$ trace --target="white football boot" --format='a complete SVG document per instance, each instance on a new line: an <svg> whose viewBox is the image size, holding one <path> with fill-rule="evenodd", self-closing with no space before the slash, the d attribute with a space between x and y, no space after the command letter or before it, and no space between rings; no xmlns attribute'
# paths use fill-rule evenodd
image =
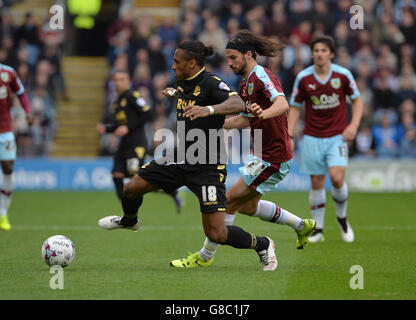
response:
<svg viewBox="0 0 416 320"><path fill-rule="evenodd" d="M317 243L325 241L325 238L323 232L321 230L317 230L310 236L309 237L309 242L312 243Z"/></svg>
<svg viewBox="0 0 416 320"><path fill-rule="evenodd" d="M258 253L261 262L263 266L263 271L272 271L276 269L278 265L278 262L275 253L275 245L273 240L267 237L269 241L269 245L267 249L259 252Z"/></svg>
<svg viewBox="0 0 416 320"><path fill-rule="evenodd" d="M134 230L132 231L137 232L140 227L140 221L141 220L137 219L138 220L136 224L130 227L127 227L120 224L120 222L122 218L121 216L108 216L103 218L98 221L98 225L102 228L106 230L111 230L120 228Z"/></svg>
<svg viewBox="0 0 416 320"><path fill-rule="evenodd" d="M346 219L341 219L337 218L337 221L340 229L341 235L342 238L344 242L350 243L354 241L354 233L350 225Z"/></svg>

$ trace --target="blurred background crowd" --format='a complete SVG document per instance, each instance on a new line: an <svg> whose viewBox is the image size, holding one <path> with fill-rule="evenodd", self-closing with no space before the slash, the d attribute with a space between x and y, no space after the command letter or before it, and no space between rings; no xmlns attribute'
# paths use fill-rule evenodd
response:
<svg viewBox="0 0 416 320"><path fill-rule="evenodd" d="M63 39L62 34L50 29L48 17L42 25L36 25L33 16L29 11L25 16L21 25L15 25L7 10L2 10L0 29L0 63L13 67L19 75L29 99L34 117L34 124L29 128L25 118L25 114L16 96L11 111L12 122L18 148L18 156L48 156L56 129L56 101L60 95L65 99L65 83L61 71L60 62L62 54Z"/></svg>
<svg viewBox="0 0 416 320"><path fill-rule="evenodd" d="M226 64L224 57L225 47L229 39L241 29L248 29L256 34L277 38L286 44L279 58L258 57L258 62L267 67L279 77L288 101L290 96L294 80L298 72L312 63L309 44L316 35L329 34L335 39L336 49L334 62L351 70L356 80L365 106L364 113L356 140L350 146L350 156L356 157L401 158L416 158L416 124L415 120L416 86L416 0L372 0L362 1L340 0L279 0L275 1L229 0L182 0L178 19L168 17L157 20L146 16L137 17L134 10L122 8L118 19L109 26L107 32L108 50L106 54L111 70L122 68L130 71L133 85L153 106L153 122L149 123L148 138L150 142L154 131L161 127L173 128L176 115L174 101L163 97L160 91L167 86L175 86L174 74L171 70L175 48L182 41L196 39L214 47L216 53L208 59L207 69L222 77L233 89L238 90L240 80ZM28 13L23 25L15 26L7 15L3 13L1 23L1 37L0 62L13 66L19 74L26 88L38 121L31 130L26 127L20 111L14 112L15 122L15 131L22 141L30 138L35 143L27 143L28 148L37 148L38 154L46 154L56 128L54 121L54 105L57 95L65 96L65 84L60 69L60 52L64 41L50 30L47 24L36 26ZM364 13L364 29L354 30L350 28L350 8L355 4L362 6ZM116 96L110 73L106 82L105 111L107 117L112 113L112 104ZM111 155L117 146L117 139L108 135L102 139L101 155ZM297 140L301 142L302 124L300 121L296 135ZM33 152L21 147L22 154Z"/></svg>

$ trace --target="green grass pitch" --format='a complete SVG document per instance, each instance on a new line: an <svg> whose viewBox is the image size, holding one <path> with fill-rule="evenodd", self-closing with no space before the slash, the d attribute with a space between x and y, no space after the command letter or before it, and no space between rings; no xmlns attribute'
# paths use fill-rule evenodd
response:
<svg viewBox="0 0 416 320"><path fill-rule="evenodd" d="M349 220L355 232L356 240L353 244L344 243L341 239L335 216L334 206L329 193L325 223L326 242L319 244L311 244L304 250L295 250L296 235L289 227L264 222L254 218L238 215L234 223L250 232L260 235L267 235L274 239L280 267L274 272L263 272L257 256L253 250L242 250L224 246L217 251L213 267L205 269L179 270L169 266L169 261L200 249L205 237L201 225L201 216L196 198L190 192L186 196L186 206L179 216L170 197L164 194L151 194L146 196L139 214L142 221L142 228L136 233L126 230L104 231L97 226L97 222L102 216L122 213L114 192L29 192L15 191L9 217L13 227L10 232L0 231L0 299L143 299L154 300L177 299L264 299L268 300L287 299L416 299L416 235L416 193L387 194L350 193L348 208ZM72 265L64 269L64 290L52 290L48 284L52 275L41 257L41 247L45 239L55 234L63 234L72 239L76 247L76 256ZM267 195L265 199L276 201L282 207L304 217L309 217L307 192L295 193L279 192ZM350 289L350 280L354 275L349 272L352 265L361 265L364 273L364 289Z"/></svg>

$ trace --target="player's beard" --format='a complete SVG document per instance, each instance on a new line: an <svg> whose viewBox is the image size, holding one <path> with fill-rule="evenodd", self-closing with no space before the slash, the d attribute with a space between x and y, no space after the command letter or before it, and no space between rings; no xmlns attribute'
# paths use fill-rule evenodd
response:
<svg viewBox="0 0 416 320"><path fill-rule="evenodd" d="M245 76L247 67L247 62L245 58L243 56L243 59L241 67L235 70L234 69L234 73L241 76Z"/></svg>

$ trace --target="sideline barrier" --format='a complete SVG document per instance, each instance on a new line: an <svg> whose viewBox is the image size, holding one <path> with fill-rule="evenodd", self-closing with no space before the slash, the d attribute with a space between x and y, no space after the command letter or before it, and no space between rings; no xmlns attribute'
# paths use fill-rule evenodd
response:
<svg viewBox="0 0 416 320"><path fill-rule="evenodd" d="M14 178L15 190L114 190L111 173L112 165L112 158L104 158L62 159L36 158L30 159L17 159L15 163ZM367 161L350 159L346 177L346 181L351 191L375 192L407 192L416 191L416 161L387 161L375 160ZM294 159L291 172L279 185L277 190L286 191L304 191L309 190L310 182L308 176L300 172L299 161ZM240 178L238 169L241 165L228 165L227 188ZM330 188L329 178L327 179L326 188Z"/></svg>

